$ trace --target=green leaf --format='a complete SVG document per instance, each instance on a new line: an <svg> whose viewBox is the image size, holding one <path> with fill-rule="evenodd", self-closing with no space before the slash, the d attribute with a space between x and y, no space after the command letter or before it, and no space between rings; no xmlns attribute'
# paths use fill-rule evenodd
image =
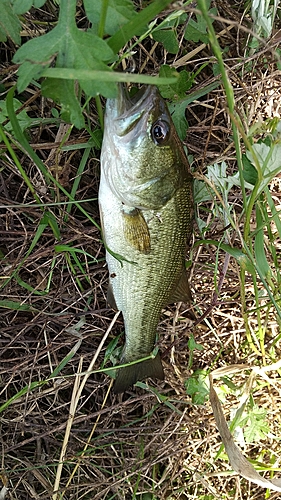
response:
<svg viewBox="0 0 281 500"><path fill-rule="evenodd" d="M0 134L7 147L10 154L24 181L25 182L37 203L40 203L40 200L34 187L32 182L29 177L26 173L14 150L11 147L10 143L7 138L4 130L1 124L0 127ZM13 93L14 93L12 88L8 93L6 98L7 112L16 138L18 131L20 135L23 135L23 136L27 143L27 141L20 127L14 108Z"/></svg>
<svg viewBox="0 0 281 500"><path fill-rule="evenodd" d="M194 75L184 70L179 73L176 73L178 75L178 79L175 83L171 83L164 86L159 85L159 89L162 95L166 99L170 99L176 102L170 103L168 106L175 126L180 139L183 140L185 139L188 128L188 123L185 116L186 108L186 101L177 102L178 99L181 99L182 97L186 97L186 93L191 87L194 80ZM160 77L171 78L175 73L174 69L167 65L162 65L159 73Z"/></svg>
<svg viewBox="0 0 281 500"><path fill-rule="evenodd" d="M237 248L234 248L227 244L214 240L200 240L195 243L195 247L202 243L205 244L213 245L220 248L231 255L233 257L234 257L242 268L252 274L255 274L255 270L254 266L248 256L241 250Z"/></svg>
<svg viewBox="0 0 281 500"><path fill-rule="evenodd" d="M271 195L269 188L265 188L265 192L267 200L267 202L270 208L272 214L273 220L275 224L280 238L281 238L281 222L279 210L277 210L278 205L276 206L274 201Z"/></svg>
<svg viewBox="0 0 281 500"><path fill-rule="evenodd" d="M29 11L32 6L32 0L15 0L13 3L13 10L15 14L20 15L25 13Z"/></svg>
<svg viewBox="0 0 281 500"><path fill-rule="evenodd" d="M30 118L25 110L22 110L21 112L17 114L19 124L22 131L23 131L28 128L32 124L33 120L34 119ZM6 100L1 100L0 103L0 122L1 124L6 121L8 117L7 106ZM19 100L14 98L13 101L14 110L17 111L22 105L22 104ZM12 132L12 126L9 120L8 123L5 124L4 128L10 132L11 130Z"/></svg>
<svg viewBox="0 0 281 500"><path fill-rule="evenodd" d="M153 28L153 33L156 31L161 30L165 28L177 27L181 24L182 24L186 23L187 15L183 10L179 9L175 9L177 10L172 10L171 14L167 15L160 24L157 24L157 26Z"/></svg>
<svg viewBox="0 0 281 500"><path fill-rule="evenodd" d="M168 52L172 54L176 54L179 50L179 45L175 31L172 29L164 29L162 30L158 30L153 32L152 34L155 41L160 42L162 43L164 47Z"/></svg>
<svg viewBox="0 0 281 500"><path fill-rule="evenodd" d="M91 138L89 141L89 146L97 149L100 150L102 145L103 134L101 129L99 128L98 128L93 131L92 130L90 131L91 137Z"/></svg>
<svg viewBox="0 0 281 500"><path fill-rule="evenodd" d="M15 274L15 278L20 286L24 288L30 292L35 295L42 296L46 295L47 293L47 291L46 290L40 291L37 289L36 289L31 285L22 279L19 275Z"/></svg>
<svg viewBox="0 0 281 500"><path fill-rule="evenodd" d="M264 226L263 218L261 209L258 201L256 204L256 224L258 230L255 237L255 242L254 244L256 260L258 264L260 270L264 278L269 277L271 273L271 269L267 260L265 251Z"/></svg>
<svg viewBox="0 0 281 500"><path fill-rule="evenodd" d="M138 33L141 28L145 26L170 4L172 0L153 0L147 7L140 11L127 23L122 26L112 37L107 40L109 47L116 53L134 36Z"/></svg>
<svg viewBox="0 0 281 500"><path fill-rule="evenodd" d="M252 152L247 150L247 157L253 165L255 165L258 170L259 166L261 169L261 174L260 176L266 181L262 183L263 187L268 184L275 175L280 172L281 166L281 142L279 141L266 144L265 139L264 141L257 143L252 146ZM255 156L259 164L260 165L256 165ZM268 136L268 142L270 139Z"/></svg>
<svg viewBox="0 0 281 500"><path fill-rule="evenodd" d="M60 245L55 245L55 247L54 248L57 253L64 252L68 252L73 255L76 253L78 254L82 254L83 256L87 256L97 262L97 260L93 255L89 253L84 250L77 248L69 246L70 245L58 244Z"/></svg>
<svg viewBox="0 0 281 500"><path fill-rule="evenodd" d="M208 398L209 392L209 384L208 373L203 370L197 370L185 383L186 393L192 397L192 403L199 405L203 405Z"/></svg>
<svg viewBox="0 0 281 500"><path fill-rule="evenodd" d="M192 367L194 354L194 350L202 350L204 349L202 345L196 343L196 342L194 337L192 333L188 341L189 355L189 359L187 367L188 371Z"/></svg>
<svg viewBox="0 0 281 500"><path fill-rule="evenodd" d="M21 397L31 392L35 389L43 386L49 382L52 378L57 377L62 370L65 366L73 357L76 353L80 346L82 341L80 338L78 341L68 354L67 354L59 364L53 371L47 379L36 381L32 381L18 392L12 396L9 400L5 401L5 403L0 406L0 413L7 409L11 404Z"/></svg>
<svg viewBox="0 0 281 500"><path fill-rule="evenodd" d="M183 141L186 137L189 126L185 116L186 107L184 106L176 106L172 104L169 107L170 112L178 135L181 140Z"/></svg>
<svg viewBox="0 0 281 500"><path fill-rule="evenodd" d="M101 367L101 369L105 367L106 363L110 360L117 346L121 334L117 335L119 336L113 338L110 342L105 352L103 361Z"/></svg>
<svg viewBox="0 0 281 500"><path fill-rule="evenodd" d="M56 79L51 79L49 78L42 82L42 95L48 97L52 99L59 104L61 104L61 117L65 122L69 123L73 123L77 129L83 128L85 124L80 104L77 98L75 90L75 82L71 81Z"/></svg>
<svg viewBox="0 0 281 500"><path fill-rule="evenodd" d="M58 25L50 32L43 36L30 40L17 51L13 59L17 63L23 63L19 69L19 78L18 85L19 91L23 91L32 78L37 78L42 75L45 68L50 66L53 57L57 55L56 64L56 68L74 68L78 70L89 69L93 69L105 71L110 71L110 68L104 63L115 57L105 42L92 33L80 31L75 25L71 27L71 22L67 28L59 21ZM101 89L101 83L96 84L95 81L81 80L80 84L87 94L93 96L99 93ZM30 54L32 54L32 61L30 61Z"/></svg>
<svg viewBox="0 0 281 500"><path fill-rule="evenodd" d="M8 300L0 300L0 307L9 309L13 310L24 311L36 312L37 314L39 311L38 309L34 308L28 304L24 303L25 304L22 304L19 302Z"/></svg>
<svg viewBox="0 0 281 500"><path fill-rule="evenodd" d="M200 344L196 343L195 339L193 335L191 335L188 341L188 347L190 351L197 350L204 350L204 347Z"/></svg>
<svg viewBox="0 0 281 500"><path fill-rule="evenodd" d="M247 157L246 154L244 154L242 155L243 169L243 176L246 182L253 185L253 186L256 184L258 177L257 171L254 166L251 162Z"/></svg>
<svg viewBox="0 0 281 500"><path fill-rule="evenodd" d="M207 178L223 193L228 192L230 188L226 171L227 169L227 164L223 161L220 163L215 163L212 165L208 166L208 171Z"/></svg>
<svg viewBox="0 0 281 500"><path fill-rule="evenodd" d="M265 439L270 429L268 424L266 420L267 412L265 408L260 408L256 405L253 405L253 408L249 412L247 416L241 421L239 423L240 426L246 425L243 430L244 434L245 440L248 443L260 442L260 440Z"/></svg>
<svg viewBox="0 0 281 500"><path fill-rule="evenodd" d="M206 201L210 201L212 198L210 191L210 187L207 186L205 182L194 179L193 185L193 189L194 203L198 204L199 203Z"/></svg>
<svg viewBox="0 0 281 500"><path fill-rule="evenodd" d="M42 219L41 224L45 224L44 225L48 224L52 230L55 238L58 240L62 239L61 238L60 230L56 219L54 215L49 211L46 211Z"/></svg>
<svg viewBox="0 0 281 500"><path fill-rule="evenodd" d="M105 25L103 30L105 34L113 35L117 31L125 24L129 22L136 14L133 3L129 0L109 0L107 8L106 15ZM93 29L97 35L99 31L99 21L101 18L102 9L103 9L104 0L84 0L84 5L86 13L88 18L92 24Z"/></svg>
<svg viewBox="0 0 281 500"><path fill-rule="evenodd" d="M163 86L159 85L159 89L163 97L167 99L171 99L175 101L182 98L186 97L186 93L191 87L193 83L194 79L194 73L189 73L185 70L178 73L177 71L168 65L162 65L159 72L159 77L171 78L177 76L177 80L173 83L168 84L170 85Z"/></svg>
<svg viewBox="0 0 281 500"><path fill-rule="evenodd" d="M25 13L28 12L31 8L33 6L38 9L42 7L45 4L46 0L15 0L13 3L13 10L16 14L20 15Z"/></svg>
<svg viewBox="0 0 281 500"><path fill-rule="evenodd" d="M182 415L182 412L177 408L169 401L169 397L162 394L155 388L150 386L146 383L144 383L139 381L134 385L137 387L139 387L145 390L149 390L154 393L158 400L159 401L169 407L171 410L180 415Z"/></svg>
<svg viewBox="0 0 281 500"><path fill-rule="evenodd" d="M189 22L187 28L185 32L184 38L189 41L198 42L200 41L207 44L208 43L207 26L203 18L199 18L199 20L197 20L197 22L192 19L191 18ZM198 19L198 15L197 18Z"/></svg>
<svg viewBox="0 0 281 500"><path fill-rule="evenodd" d="M42 161L33 150L19 126L18 120L13 108L13 98L15 90L15 87L12 87L9 91L7 95L7 108L9 113L9 117L13 127L14 134L22 149L28 154L30 158L36 165L38 169L42 172L46 179L50 181L63 193L66 198L70 201L86 216L89 221L100 230L99 226L96 222L77 200L75 200L72 196L50 173ZM13 150L11 149L10 153L13 158ZM5 142L5 135L3 135L3 139ZM40 200L38 200L38 204L40 205ZM1 125L0 127L0 135L1 133Z"/></svg>
<svg viewBox="0 0 281 500"><path fill-rule="evenodd" d="M15 44L20 45L21 41L20 33L21 27L20 21L17 16L12 9L11 2L7 0L0 0L0 13L1 11L0 20L0 42L6 42L7 38L11 38Z"/></svg>
<svg viewBox="0 0 281 500"><path fill-rule="evenodd" d="M18 89L21 93L30 82L32 78L39 78L45 69L50 66L54 58L56 58L56 68L73 68L78 70L91 69L101 70L105 72L111 71L107 64L110 61L114 60L114 55L107 43L92 32L85 32L78 29L75 23L75 14L76 4L75 0L62 0L60 10L59 18L57 26L51 31L45 35L28 41L17 51L13 59L15 63L21 63L18 73ZM104 85L99 81L88 79L84 80L79 78L79 83L87 95L94 96L101 93L107 97L109 92L111 96L115 91L115 83L108 83ZM51 90L52 97L56 100L60 99L65 109L69 108L69 103L74 94L72 90L71 96L67 95L66 89L60 88L60 82L57 82L57 94L53 86ZM48 89L47 83L44 90Z"/></svg>
<svg viewBox="0 0 281 500"><path fill-rule="evenodd" d="M276 64L278 70L281 71L281 50L280 48L276 48L275 50Z"/></svg>
<svg viewBox="0 0 281 500"><path fill-rule="evenodd" d="M207 44L209 41L207 30L207 24L202 14L196 14L197 21L190 19L188 22L185 32L184 38L189 41L199 42L200 41ZM217 15L217 10L213 7L209 12L209 14ZM207 8L209 8L210 4L210 0L206 0Z"/></svg>
<svg viewBox="0 0 281 500"><path fill-rule="evenodd" d="M192 102L199 99L219 86L220 82L213 82L212 84L208 85L204 88L195 91L191 93L186 97L184 99L169 105L169 109L171 114L178 134L181 140L184 140L186 136L186 132L188 128L188 124L185 115L187 106ZM179 74L183 73L183 77L185 75L185 71ZM164 98L163 90L161 92ZM195 79L192 74L191 78ZM179 78L181 79L181 75ZM193 83L193 79L191 83Z"/></svg>

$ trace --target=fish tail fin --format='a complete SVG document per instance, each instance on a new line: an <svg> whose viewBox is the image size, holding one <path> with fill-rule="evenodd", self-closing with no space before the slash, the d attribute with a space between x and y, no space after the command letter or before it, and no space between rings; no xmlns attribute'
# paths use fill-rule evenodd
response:
<svg viewBox="0 0 281 500"><path fill-rule="evenodd" d="M121 393L126 391L127 389L138 381L142 380L149 377L155 378L163 380L164 378L164 374L160 356L158 352L155 358L149 359L142 362L125 367L117 370L117 374L115 382L113 389L114 393Z"/></svg>

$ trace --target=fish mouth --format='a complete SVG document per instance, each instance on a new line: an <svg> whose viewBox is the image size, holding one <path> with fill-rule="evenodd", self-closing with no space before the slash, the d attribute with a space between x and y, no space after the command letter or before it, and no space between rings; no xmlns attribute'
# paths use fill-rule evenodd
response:
<svg viewBox="0 0 281 500"><path fill-rule="evenodd" d="M110 117L114 122L114 131L119 136L128 136L128 142L132 140L130 132L134 130L134 135L138 136L147 131L148 124L152 124L155 118L165 114L165 109L162 103L157 87L153 85L143 85L132 98L129 94L126 84L120 83L118 86L118 94L116 99L110 100L109 107L109 113Z"/></svg>
<svg viewBox="0 0 281 500"><path fill-rule="evenodd" d="M118 83L117 107L117 111L119 118L129 113L133 107L137 107L142 106L143 102L150 96L156 91L156 87L146 85L141 87L132 98L129 94L128 89L125 83Z"/></svg>

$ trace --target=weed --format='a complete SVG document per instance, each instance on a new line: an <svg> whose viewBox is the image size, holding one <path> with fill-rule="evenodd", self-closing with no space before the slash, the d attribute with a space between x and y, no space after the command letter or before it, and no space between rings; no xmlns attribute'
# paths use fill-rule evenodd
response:
<svg viewBox="0 0 281 500"><path fill-rule="evenodd" d="M1 453L0 498L91 498L108 500L112 498L161 499L269 498L266 483L250 483L236 474L228 447L225 453L214 417L214 389L221 407L220 419L226 413L231 435L263 479L279 472L280 410L280 232L280 89L278 40L271 36L279 22L279 2L215 3L199 0L197 10L189 0L179 7L167 0L140 3L127 0L66 1L57 2L0 0L1 83L0 120L0 262L1 266L0 335ZM123 322L106 307L105 289L107 280L97 204L99 172L98 156L102 138L104 98L114 97L119 82L157 84L166 99L180 137L185 143L195 176L194 189L196 216L195 239L189 259L196 320L185 305L166 307L159 328L159 342L165 367L166 381L155 385L154 381L142 382L120 399L110 393L113 365L118 365ZM216 378L213 389L209 384L209 374Z"/></svg>

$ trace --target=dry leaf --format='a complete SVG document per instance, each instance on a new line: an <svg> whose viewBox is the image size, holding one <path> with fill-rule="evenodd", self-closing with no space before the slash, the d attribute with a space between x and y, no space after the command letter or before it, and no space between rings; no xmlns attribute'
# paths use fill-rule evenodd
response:
<svg viewBox="0 0 281 500"><path fill-rule="evenodd" d="M213 386L213 382L212 375L209 375L210 385L210 399L216 423L231 465L234 471L238 473L243 477L252 482L260 486L276 491L281 492L281 477L271 481L264 479L254 468L243 455L238 447L235 443L227 425L218 396Z"/></svg>

